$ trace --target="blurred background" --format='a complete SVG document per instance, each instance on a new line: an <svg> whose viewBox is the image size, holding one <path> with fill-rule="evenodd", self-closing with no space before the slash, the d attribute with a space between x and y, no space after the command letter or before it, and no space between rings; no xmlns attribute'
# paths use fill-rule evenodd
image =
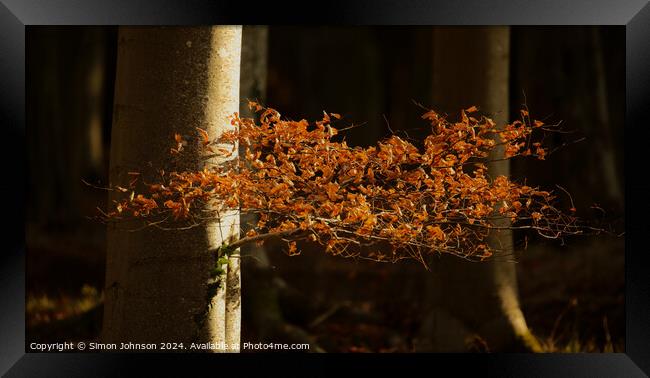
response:
<svg viewBox="0 0 650 378"><path fill-rule="evenodd" d="M105 272L106 236L104 224L88 219L106 206L107 194L81 182L107 184L118 29L114 27L27 27L27 111L28 174L27 213L27 341L91 340L100 336ZM241 97L254 96L291 119L319 119L323 110L342 114L345 122L364 125L345 134L350 145L371 145L392 131L417 139L428 129L420 117L423 111L415 102L457 118L459 110L478 103L459 103L468 87L482 85L469 70L482 64L473 52L486 48L479 36L486 28L406 27L270 27L258 28L250 53L265 62L262 82ZM524 103L533 117L549 123L561 122L570 133L556 133L545 141L550 150L557 148L546 160L514 159L510 167L513 178L554 191L557 183L571 193L578 216L621 233L624 229L623 136L625 101L625 28L617 27L510 27L507 91L509 105L500 116L516 120ZM280 246L269 244L265 266L244 262L242 341L281 337L265 329L266 320L256 320L249 310L265 301L245 293L264 290L263 282L273 282L273 301L289 333L313 340L322 350L339 352L412 352L427 313L426 282L433 273L416 263L383 264L331 257L318 250L303 250L302 256L287 257ZM609 235L569 238L564 244L515 233L519 298L529 326L549 351L624 352L624 238ZM487 351L490 345L469 343L468 350ZM570 208L567 196L560 196L561 208ZM458 81L458 85L441 88L441 84Z"/></svg>

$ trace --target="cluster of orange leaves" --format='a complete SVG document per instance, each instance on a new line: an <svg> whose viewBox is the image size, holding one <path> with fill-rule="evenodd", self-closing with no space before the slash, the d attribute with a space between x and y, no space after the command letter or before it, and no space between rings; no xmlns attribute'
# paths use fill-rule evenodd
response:
<svg viewBox="0 0 650 378"><path fill-rule="evenodd" d="M488 233L503 229L530 228L551 239L578 232L574 224L575 218L552 207L553 193L516 183L504 176L489 178L486 165L488 159L507 159L517 156L533 156L543 160L546 150L532 138L534 130L545 127L541 121L531 121L526 110L521 110L521 119L500 128L488 117L478 116L476 107L462 110L458 122L451 122L435 111L427 111L422 118L430 123L431 132L419 147L399 136L393 135L368 148L348 146L334 125L341 117L337 114L324 112L322 119L312 123L305 120L295 121L282 118L276 110L252 102L248 105L256 112L256 118L241 118L235 113L231 121L236 128L211 141L206 131L198 129L196 145L207 152L227 156L240 149L239 158L193 171L162 172L159 182L148 184L142 194L124 187L125 198L117 202L115 210L105 215L109 218L133 217L146 219L151 225L185 221L195 226L231 210L257 214L255 223L244 229L241 240L263 241L266 235L282 236L289 244L289 253L297 253L296 241L305 239L320 243L329 253L385 261L413 258L424 263L426 254L447 253L471 259L483 259L492 255L496 248L487 244ZM182 154L187 141L177 133L172 154ZM493 151L503 151L503 156L495 157ZM218 146L231 145L230 151Z"/></svg>

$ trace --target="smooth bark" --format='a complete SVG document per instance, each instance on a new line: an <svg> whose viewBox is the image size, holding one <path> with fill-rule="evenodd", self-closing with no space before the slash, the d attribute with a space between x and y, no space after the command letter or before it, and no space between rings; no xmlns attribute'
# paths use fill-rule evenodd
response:
<svg viewBox="0 0 650 378"><path fill-rule="evenodd" d="M486 262L472 263L452 257L444 256L432 265L433 275L429 288L432 306L423 324L418 344L418 350L446 352L467 350L472 339L478 336L483 339L491 350L515 349L523 345L525 349L539 350L539 345L529 331L519 305L515 265L512 260L513 248L512 234L509 230L491 233L488 241L490 246L500 250L497 256ZM509 106L509 27L474 27L470 28L436 28L434 32L434 59L433 107L448 114L451 119L459 116L460 109L475 105L479 107L482 114L490 116L501 127L507 122ZM509 174L509 161L500 161L488 165L490 177ZM508 226L507 222L498 226Z"/></svg>
<svg viewBox="0 0 650 378"><path fill-rule="evenodd" d="M110 163L110 184L115 185L125 182L129 171L142 172L141 181L150 181L171 161L170 152L174 133L195 137L197 127L205 129L212 139L231 127L228 116L238 111L241 26L219 26L215 27L128 27L120 28ZM109 227L108 239L106 300L103 337L105 342L225 342L239 349L240 311L239 260L236 255L229 259L225 281L214 295L209 289L212 279L209 274L216 262L210 251L219 248L225 240L239 235L238 213L232 212L210 223L187 230L164 231L154 228L129 233L134 225L125 221ZM207 163L220 163L222 157L209 161L198 151L187 149L175 163L178 169L200 169ZM117 199L112 191L109 200Z"/></svg>

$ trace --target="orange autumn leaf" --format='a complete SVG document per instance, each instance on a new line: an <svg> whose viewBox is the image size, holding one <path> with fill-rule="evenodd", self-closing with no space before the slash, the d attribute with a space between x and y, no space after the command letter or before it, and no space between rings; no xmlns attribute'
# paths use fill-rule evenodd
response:
<svg viewBox="0 0 650 378"><path fill-rule="evenodd" d="M430 238L436 239L442 241L446 240L445 239L445 234L439 226L433 226L429 225L428 227L427 225L427 231Z"/></svg>
<svg viewBox="0 0 650 378"><path fill-rule="evenodd" d="M196 129L198 132L201 138L201 142L205 145L209 144L210 142L209 135L207 131L202 129L198 127L196 127Z"/></svg>
<svg viewBox="0 0 650 378"><path fill-rule="evenodd" d="M288 251L288 255L293 256L299 254L299 253L297 250L297 243L294 241L292 241L288 243L289 248Z"/></svg>

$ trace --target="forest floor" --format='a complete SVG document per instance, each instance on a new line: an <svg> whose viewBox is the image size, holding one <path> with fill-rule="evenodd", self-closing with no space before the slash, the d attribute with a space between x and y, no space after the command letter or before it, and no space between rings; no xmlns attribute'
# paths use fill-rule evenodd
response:
<svg viewBox="0 0 650 378"><path fill-rule="evenodd" d="M624 352L625 339L624 252L623 239L607 241L580 243L569 248L544 248L540 246L531 246L520 258L517 266L521 306L531 330L540 341L545 352ZM423 311L419 304L413 302L413 295L407 295L402 299L398 296L377 296L371 294L373 286L359 281L350 286L362 286L373 300L344 303L348 307L356 309L355 317L342 311L339 317L333 316L313 331L326 349L339 352L409 352L414 350L414 340L417 335ZM476 340L467 340L468 350L481 351L490 350L489 345L482 345L483 341L478 334ZM394 279L386 275L383 282L379 281L376 286L385 289Z"/></svg>
<svg viewBox="0 0 650 378"><path fill-rule="evenodd" d="M412 352L422 317L420 281L399 278L422 267L410 265L368 268L365 264L358 269L340 269L340 263L332 259L292 257L282 256L274 260L277 273L299 292L298 303L290 298L281 303L286 320L312 335L320 347L329 352ZM517 266L521 304L529 326L548 352L624 352L625 332L624 291L624 247L622 238L608 241L582 241L567 247L545 247L533 245L520 256ZM50 233L51 237L35 237L48 233L41 230L28 231L26 320L28 341L72 341L96 339L100 332L103 307L104 255L102 243L84 242L83 232ZM255 333L243 327L242 340L255 340ZM305 268L305 262L319 262L319 268ZM476 349L469 345L471 350L488 351L490 345L480 345ZM297 306L309 307L309 311L292 311ZM394 272L403 271L398 278Z"/></svg>
<svg viewBox="0 0 650 378"><path fill-rule="evenodd" d="M289 285L302 290L302 300L287 301L284 306L286 319L310 332L324 350L335 352L411 352L416 350L415 345L425 310L424 273L421 265L404 263L396 264L352 263L344 259L317 257L308 252L298 257L281 256L274 259L278 273ZM575 239L563 247L557 244L530 244L526 250L518 254L517 263L520 302L529 327L542 345L545 352L624 352L625 338L625 319L624 238L598 237L590 240ZM469 351L490 351L490 345L486 345L479 334L473 339L465 341ZM309 303L311 314L297 307Z"/></svg>

